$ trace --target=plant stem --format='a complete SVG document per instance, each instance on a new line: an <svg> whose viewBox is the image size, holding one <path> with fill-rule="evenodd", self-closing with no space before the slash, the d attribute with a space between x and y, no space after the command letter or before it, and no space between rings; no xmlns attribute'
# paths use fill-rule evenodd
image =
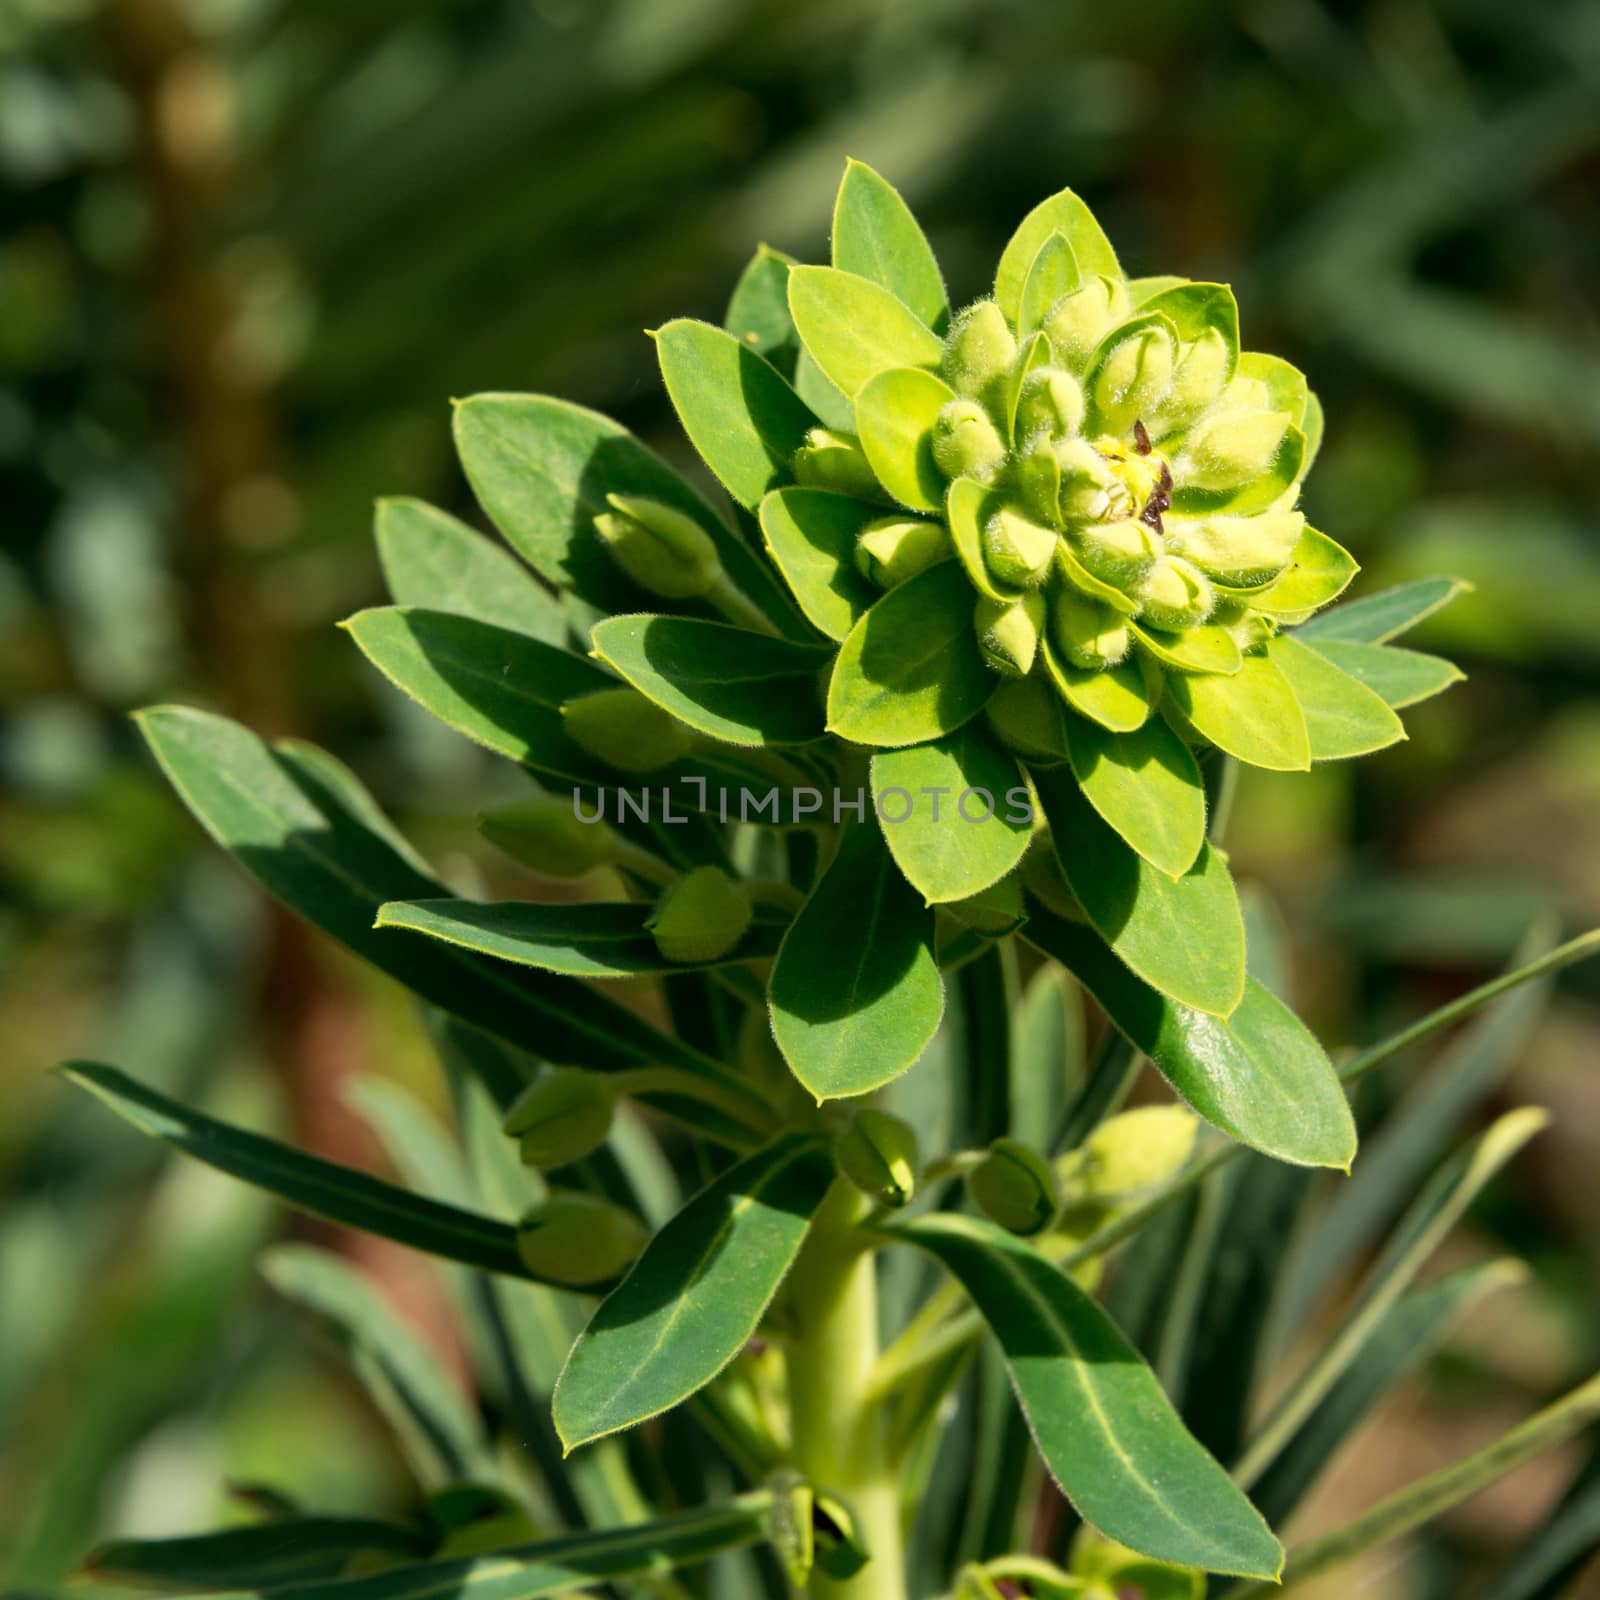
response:
<svg viewBox="0 0 1600 1600"><path fill-rule="evenodd" d="M898 1475L887 1448L885 1411L868 1393L878 1351L876 1269L868 1237L858 1225L869 1209L867 1199L841 1178L820 1209L789 1283L794 1330L786 1352L795 1465L815 1487L835 1492L849 1505L871 1558L856 1576L839 1581L815 1572L806 1591L812 1600L906 1600Z"/></svg>

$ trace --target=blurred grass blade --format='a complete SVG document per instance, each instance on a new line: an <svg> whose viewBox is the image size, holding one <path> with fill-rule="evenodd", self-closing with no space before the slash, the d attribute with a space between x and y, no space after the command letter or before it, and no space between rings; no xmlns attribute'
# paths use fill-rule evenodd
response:
<svg viewBox="0 0 1600 1600"><path fill-rule="evenodd" d="M1478 1594L1477 1600L1557 1600L1560 1595L1571 1593L1568 1586L1600 1546L1600 1448L1596 1449L1549 1517Z"/></svg>
<svg viewBox="0 0 1600 1600"><path fill-rule="evenodd" d="M1520 1149L1549 1123L1548 1113L1530 1106L1506 1114L1438 1172L1390 1237L1386 1248L1370 1272L1355 1309L1335 1338L1298 1378L1264 1422L1234 1470L1235 1480L1245 1487L1253 1485L1354 1361L1412 1280L1485 1186Z"/></svg>
<svg viewBox="0 0 1600 1600"><path fill-rule="evenodd" d="M1435 577L1411 581L1325 610L1294 630L1294 636L1308 642L1343 641L1379 645L1397 637L1474 587L1463 580L1450 577Z"/></svg>
<svg viewBox="0 0 1600 1600"><path fill-rule="evenodd" d="M1070 1099L1083 1082L1086 1069L1084 1019L1080 988L1052 963L1042 964L1023 989L1011 1033L1010 1068L1010 1133L1037 1140L1060 1124Z"/></svg>
<svg viewBox="0 0 1600 1600"><path fill-rule="evenodd" d="M416 1094L392 1079L364 1073L352 1079L343 1097L372 1131L409 1188L457 1206L472 1209L471 1189L462 1152L431 1110Z"/></svg>
<svg viewBox="0 0 1600 1600"><path fill-rule="evenodd" d="M445 1375L436 1353L397 1317L363 1275L330 1252L309 1246L287 1245L268 1250L262 1262L262 1273L279 1293L326 1319L335 1329L356 1372L405 1447L422 1483L437 1486L460 1479L494 1483L499 1477L479 1419Z"/></svg>
<svg viewBox="0 0 1600 1600"><path fill-rule="evenodd" d="M79 1061L58 1069L70 1080L91 1092L131 1124L213 1167L275 1195L301 1210L444 1258L515 1277L529 1276L516 1250L515 1230L509 1224L417 1195L353 1169L307 1155L285 1145L214 1120L138 1083L112 1067Z"/></svg>

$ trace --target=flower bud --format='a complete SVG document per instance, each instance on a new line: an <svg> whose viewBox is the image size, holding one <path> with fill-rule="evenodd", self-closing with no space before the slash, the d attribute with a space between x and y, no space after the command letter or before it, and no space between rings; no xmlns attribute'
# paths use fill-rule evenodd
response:
<svg viewBox="0 0 1600 1600"><path fill-rule="evenodd" d="M706 595L723 575L719 555L709 534L695 519L674 507L649 499L611 494L606 497L613 510L594 517L595 530L617 563L637 584L654 594L670 598L686 598Z"/></svg>
<svg viewBox="0 0 1600 1600"><path fill-rule="evenodd" d="M980 596L975 607L974 625L981 653L989 667L1009 677L1025 677L1032 669L1046 617L1046 601L1041 591L1029 591L1013 604Z"/></svg>
<svg viewBox="0 0 1600 1600"><path fill-rule="evenodd" d="M537 1277L573 1287L601 1283L619 1276L638 1256L648 1239L648 1232L635 1216L605 1200L575 1191L558 1191L533 1208L518 1223L516 1238L518 1254L529 1271Z"/></svg>
<svg viewBox="0 0 1600 1600"><path fill-rule="evenodd" d="M1219 492L1244 485L1269 473L1288 431L1291 419L1283 413L1264 410L1228 410L1204 419L1195 426L1173 468L1179 486Z"/></svg>
<svg viewBox="0 0 1600 1600"><path fill-rule="evenodd" d="M1014 587L1030 587L1039 585L1050 572L1058 539L1055 531L1003 508L985 523L980 532L980 548L987 570L997 582Z"/></svg>
<svg viewBox="0 0 1600 1600"><path fill-rule="evenodd" d="M989 726L1009 749L1036 762L1058 763L1067 759L1061 697L1039 676L1004 683L988 702L985 713Z"/></svg>
<svg viewBox="0 0 1600 1600"><path fill-rule="evenodd" d="M1052 449L1058 476L1057 502L1060 516L1067 522L1099 522L1110 510L1113 475L1109 463L1089 442L1080 438L1057 441Z"/></svg>
<svg viewBox="0 0 1600 1600"><path fill-rule="evenodd" d="M689 963L703 963L717 960L736 946L751 924L752 907L747 888L717 867L708 865L695 868L669 886L658 900L647 924L662 955L670 960Z"/></svg>
<svg viewBox="0 0 1600 1600"><path fill-rule="evenodd" d="M1216 594L1208 578L1189 562L1179 557L1165 556L1156 562L1144 580L1139 593L1141 604L1139 619L1155 628L1178 632L1199 625L1209 616L1216 603Z"/></svg>
<svg viewBox="0 0 1600 1600"><path fill-rule="evenodd" d="M891 588L917 574L951 554L950 536L944 524L905 517L884 517L868 523L858 537L855 554L855 565L862 574L881 587Z"/></svg>
<svg viewBox="0 0 1600 1600"><path fill-rule="evenodd" d="M995 1140L980 1163L967 1176L968 1189L975 1203L993 1220L1012 1233L1026 1236L1036 1234L1048 1227L1060 1207L1054 1172L1042 1156L1013 1138L1005 1137Z"/></svg>
<svg viewBox="0 0 1600 1600"><path fill-rule="evenodd" d="M1183 1106L1170 1104L1141 1107L1112 1117L1101 1124L1082 1145L1062 1158L1056 1165L1065 1201L1070 1205L1118 1203L1166 1181L1184 1167L1194 1148L1198 1123L1193 1113Z"/></svg>
<svg viewBox="0 0 1600 1600"><path fill-rule="evenodd" d="M1146 419L1151 436L1157 438L1187 426L1218 399L1227 383L1228 343L1215 328L1208 327L1194 340L1181 348L1168 392L1158 408Z"/></svg>
<svg viewBox="0 0 1600 1600"><path fill-rule="evenodd" d="M1136 519L1129 518L1107 523L1092 523L1077 529L1072 547L1081 565L1094 576L1116 588L1127 591L1136 588L1148 574L1162 550L1160 538L1148 525Z"/></svg>
<svg viewBox="0 0 1600 1600"><path fill-rule="evenodd" d="M959 394L975 399L984 397L996 381L1008 373L1017 356L1016 339L1001 310L993 300L983 299L968 307L955 318L946 340L942 367L945 378Z"/></svg>
<svg viewBox="0 0 1600 1600"><path fill-rule="evenodd" d="M1096 346L1126 305L1126 287L1101 277L1094 277L1056 303L1045 319L1044 330L1058 359L1080 371Z"/></svg>
<svg viewBox="0 0 1600 1600"><path fill-rule="evenodd" d="M791 466L796 479L801 485L829 489L867 499L882 499L883 494L868 460L857 439L853 435L817 426L808 432L805 444L795 453Z"/></svg>
<svg viewBox="0 0 1600 1600"><path fill-rule="evenodd" d="M1090 599L1069 586L1063 586L1052 599L1050 620L1052 642L1070 665L1089 670L1098 670L1115 665L1126 657L1132 642L1125 618L1106 604Z"/></svg>
<svg viewBox="0 0 1600 1600"><path fill-rule="evenodd" d="M1084 420L1085 404L1081 385L1071 373L1057 366L1034 369L1023 381L1017 409L1016 433L1019 439L1028 438L1041 433L1053 440L1076 435Z"/></svg>
<svg viewBox="0 0 1600 1600"><path fill-rule="evenodd" d="M502 1119L503 1132L519 1140L521 1161L534 1168L556 1168L578 1160L602 1146L609 1132L613 1115L614 1095L610 1086L599 1074L573 1069L559 1068L546 1071L518 1097Z"/></svg>
<svg viewBox="0 0 1600 1600"><path fill-rule="evenodd" d="M1268 582L1286 567L1304 528L1304 515L1296 511L1267 511L1253 516L1215 515L1197 519L1173 518L1166 523L1168 550L1182 556L1211 577L1230 586L1251 587Z"/></svg>
<svg viewBox="0 0 1600 1600"><path fill-rule="evenodd" d="M913 1199L920 1164L915 1132L904 1120L873 1108L860 1108L835 1140L834 1151L838 1167L848 1179L873 1200L898 1208L907 1204Z"/></svg>
<svg viewBox="0 0 1600 1600"><path fill-rule="evenodd" d="M609 765L625 772L652 772L686 755L697 741L694 732L636 690L624 686L598 690L569 701L561 708L565 730L582 749Z"/></svg>
<svg viewBox="0 0 1600 1600"><path fill-rule="evenodd" d="M980 403L970 398L948 402L939 413L933 429L932 451L936 465L947 478L970 477L986 483L993 478L1007 456L1006 446L988 413Z"/></svg>
<svg viewBox="0 0 1600 1600"><path fill-rule="evenodd" d="M1166 394L1171 382L1176 356L1175 341L1170 328L1157 320L1134 324L1101 358L1092 383L1092 397L1099 423L1106 433L1117 435L1125 434L1146 412L1153 412Z"/></svg>
<svg viewBox="0 0 1600 1600"><path fill-rule="evenodd" d="M619 840L603 820L585 821L575 814L572 799L543 795L483 814L478 820L479 831L503 852L533 870L551 877L575 878L616 860Z"/></svg>

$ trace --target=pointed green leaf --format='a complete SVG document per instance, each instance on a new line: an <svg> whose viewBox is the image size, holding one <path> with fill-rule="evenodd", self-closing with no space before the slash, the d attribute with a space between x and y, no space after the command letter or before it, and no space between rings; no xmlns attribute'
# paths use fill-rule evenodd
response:
<svg viewBox="0 0 1600 1600"><path fill-rule="evenodd" d="M1309 647L1286 635L1269 640L1265 653L1284 675L1304 711L1312 761L1340 759L1369 753L1405 739L1405 729L1398 716L1377 693Z"/></svg>
<svg viewBox="0 0 1600 1600"><path fill-rule="evenodd" d="M989 572L982 553L981 528L989 512L992 491L974 479L960 478L950 483L945 502L948 522L957 555L969 581L979 593L990 599L1006 603L1017 600L1019 593L997 583Z"/></svg>
<svg viewBox="0 0 1600 1600"><path fill-rule="evenodd" d="M882 509L831 491L809 488L787 488L770 493L760 504L760 522L767 549L807 619L827 637L841 641L881 592L855 567L855 544L864 525L882 514Z"/></svg>
<svg viewBox="0 0 1600 1600"><path fill-rule="evenodd" d="M937 261L920 227L903 198L888 182L866 164L849 158L836 200L832 233L832 266L880 284L908 307L932 330L942 334L949 319L948 299Z"/></svg>
<svg viewBox="0 0 1600 1600"><path fill-rule="evenodd" d="M1003 432L1015 445L1023 442L1016 439L1016 421L1024 381L1034 371L1051 363L1053 354L1048 338L1042 332L1023 339L1021 351L1004 380L999 403L1003 411Z"/></svg>
<svg viewBox="0 0 1600 1600"><path fill-rule="evenodd" d="M1201 851L1206 831L1205 796L1197 762L1187 746L1161 719L1149 719L1141 729L1117 734L1076 716L1067 720L1067 739L1070 764L1084 796L1104 820L1139 854L1170 877L1187 871Z"/></svg>
<svg viewBox="0 0 1600 1600"><path fill-rule="evenodd" d="M1052 234L1061 233L1070 245L1082 280L1100 274L1117 280L1123 273L1107 237L1086 204L1070 190L1064 190L1037 205L1022 222L1003 251L996 274L994 296L1002 311L1014 325L1018 321L1027 276L1041 248Z"/></svg>
<svg viewBox="0 0 1600 1600"><path fill-rule="evenodd" d="M866 278L834 268L802 265L790 269L789 306L804 347L830 382L852 400L877 373L896 367L938 368L943 352L943 342L894 294Z"/></svg>
<svg viewBox="0 0 1600 1600"><path fill-rule="evenodd" d="M1326 535L1308 526L1302 533L1292 553L1289 566L1277 579L1263 589L1248 592L1248 604L1254 609L1270 615L1292 618L1326 604L1344 591L1359 570L1358 565L1346 550Z"/></svg>
<svg viewBox="0 0 1600 1600"><path fill-rule="evenodd" d="M791 478L790 463L817 419L780 373L752 348L720 329L693 319L674 319L655 332L656 351L668 394L690 441L716 477L739 503L754 508L766 492Z"/></svg>
<svg viewBox="0 0 1600 1600"><path fill-rule="evenodd" d="M507 550L454 517L417 499L381 499L376 508L374 530L380 561L391 596L398 606L421 606L466 616L515 631L559 648L566 642L567 621L559 601Z"/></svg>
<svg viewBox="0 0 1600 1600"><path fill-rule="evenodd" d="M1399 709L1421 702L1464 680L1464 674L1455 664L1443 658L1403 648L1347 641L1318 634L1307 637L1309 624L1292 635L1367 687L1392 708Z"/></svg>
<svg viewBox="0 0 1600 1600"><path fill-rule="evenodd" d="M1143 312L1160 312L1171 321L1182 341L1192 342L1211 329L1222 336L1229 353L1225 379L1231 379L1236 365L1243 365L1239 350L1239 320L1237 303L1230 287L1218 283L1186 282L1162 290L1141 301L1138 308ZM1298 424L1301 415L1291 413L1291 420ZM1299 381L1304 392L1304 378Z"/></svg>
<svg viewBox="0 0 1600 1600"><path fill-rule="evenodd" d="M741 1162L704 1189L652 1239L624 1282L604 1300L573 1348L556 1388L553 1405L557 1429L567 1450L635 1425L680 1403L712 1380L744 1348L798 1253L812 1216L834 1179L833 1162L825 1144L810 1134L787 1134Z"/></svg>
<svg viewBox="0 0 1600 1600"><path fill-rule="evenodd" d="M549 396L483 393L457 404L453 430L464 470L481 505L514 549L556 588L569 590L606 613L637 610L660 603L626 576L597 535L592 519L610 510L606 495L614 493L658 500L692 516L713 539L728 578L783 630L800 627L776 582L760 558L681 477L617 423L597 413Z"/></svg>
<svg viewBox="0 0 1600 1600"><path fill-rule="evenodd" d="M1334 640L1373 645L1382 644L1402 634L1470 590L1472 585L1458 578L1434 577L1405 583L1344 604L1305 623L1298 632L1305 641L1320 644Z"/></svg>
<svg viewBox="0 0 1600 1600"><path fill-rule="evenodd" d="M1197 860L1175 879L1137 855L1098 815L1072 778L1057 769L1035 774L1035 784L1051 829L1052 842L1069 884L1093 926L1134 973L1173 1001L1222 1017L1229 1016L1243 996L1246 972L1243 918L1226 864L1208 844L1202 844Z"/></svg>
<svg viewBox="0 0 1600 1600"><path fill-rule="evenodd" d="M606 618L592 629L594 653L641 693L685 723L720 740L747 746L803 743L823 735L818 675L828 661L828 651L711 621L646 615L628 615Z"/></svg>
<svg viewBox="0 0 1600 1600"><path fill-rule="evenodd" d="M1356 1130L1343 1089L1324 1050L1288 1008L1252 979L1247 979L1244 998L1227 1021L1164 998L1129 971L1093 929L1063 920L1031 900L1024 937L1062 964L1086 986L1122 1033L1151 1059L1176 1090L1199 1114L1238 1141L1286 1162L1347 1169L1356 1151Z"/></svg>
<svg viewBox="0 0 1600 1600"><path fill-rule="evenodd" d="M729 951L709 963L679 963L662 955L647 925L654 912L652 906L630 902L592 902L577 904L545 904L525 901L479 902L451 898L388 903L378 911L378 928L407 930L509 962L578 977L610 980L774 957L788 918L760 907L748 933Z"/></svg>
<svg viewBox="0 0 1600 1600"><path fill-rule="evenodd" d="M1025 1242L977 1218L940 1213L898 1226L891 1233L933 1254L961 1283L1003 1350L1020 1403L1045 1464L1084 1519L1106 1535L1153 1559L1226 1573L1273 1578L1281 1566L1282 1550L1265 1522L1214 1459L1189 1435L1149 1368L1101 1309L1066 1275Z"/></svg>
<svg viewBox="0 0 1600 1600"><path fill-rule="evenodd" d="M983 663L972 622L975 596L959 561L945 561L894 587L856 623L839 652L828 691L827 718L829 731L857 743L891 748L923 742L953 731L981 711L1002 680Z"/></svg>
<svg viewBox="0 0 1600 1600"><path fill-rule="evenodd" d="M1018 304L1017 331L1019 338L1025 338L1040 328L1050 310L1062 297L1078 288L1082 280L1071 244L1063 233L1054 230L1041 244L1028 269Z"/></svg>
<svg viewBox="0 0 1600 1600"><path fill-rule="evenodd" d="M1222 750L1244 762L1272 770L1305 770L1310 766L1311 752L1305 715L1289 683L1277 665L1264 655L1245 656L1240 672L1232 676L1170 674L1167 681L1168 698L1194 730Z"/></svg>
<svg viewBox="0 0 1600 1600"><path fill-rule="evenodd" d="M932 454L933 429L941 408L957 396L937 374L918 368L897 368L881 372L866 383L856 398L857 429L863 449L879 482L897 500L914 510L939 512L944 506L946 481Z"/></svg>
<svg viewBox="0 0 1600 1600"><path fill-rule="evenodd" d="M1160 697L1162 680L1159 671L1146 672L1134 656L1102 671L1083 670L1061 664L1048 639L1042 641L1041 653L1048 675L1066 703L1076 712L1112 732L1131 732L1143 726L1149 717L1154 703Z"/></svg>
<svg viewBox="0 0 1600 1600"><path fill-rule="evenodd" d="M832 383L809 353L802 347L796 361L794 383L797 392L826 428L853 434L855 426L853 401Z"/></svg>
<svg viewBox="0 0 1600 1600"><path fill-rule="evenodd" d="M787 279L793 258L764 244L759 246L738 279L724 317L724 327L741 343L767 359L785 377L793 381L800 342L787 306Z"/></svg>
<svg viewBox="0 0 1600 1600"><path fill-rule="evenodd" d="M1302 426L1307 413L1310 395L1306 378L1300 370L1281 357L1257 351L1246 351L1238 359L1239 376L1260 382L1266 387L1270 409L1286 414L1297 428Z"/></svg>
<svg viewBox="0 0 1600 1600"><path fill-rule="evenodd" d="M933 913L900 874L874 822L854 823L845 833L835 857L787 934L771 975L769 1000L774 1037L796 1077L819 1101L865 1093L898 1076L916 1060L936 1032L943 1010L943 987L933 953Z"/></svg>
<svg viewBox="0 0 1600 1600"><path fill-rule="evenodd" d="M909 882L929 903L959 900L990 886L1018 864L1030 840L1031 801L1016 761L976 722L928 744L875 753L870 764L873 795L889 850Z"/></svg>
<svg viewBox="0 0 1600 1600"><path fill-rule="evenodd" d="M1130 623L1130 629L1137 643L1160 662L1184 672L1230 676L1240 671L1243 659L1237 643L1227 630L1217 625L1206 624L1176 633Z"/></svg>

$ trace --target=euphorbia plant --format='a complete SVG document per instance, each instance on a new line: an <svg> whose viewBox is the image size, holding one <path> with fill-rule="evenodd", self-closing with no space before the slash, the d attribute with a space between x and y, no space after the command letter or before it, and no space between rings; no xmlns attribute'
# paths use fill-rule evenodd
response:
<svg viewBox="0 0 1600 1600"><path fill-rule="evenodd" d="M386 676L445 723L523 766L543 791L482 818L485 836L521 863L610 893L561 903L453 898L341 765L193 710L157 709L143 719L153 750L198 818L272 890L413 990L434 1013L459 1104L466 1157L402 1138L412 1193L219 1125L97 1066L72 1070L137 1124L308 1209L402 1240L482 1274L467 1301L484 1354L483 1395L528 1457L512 1461L347 1267L301 1248L274 1255L272 1280L345 1328L382 1400L421 1435L428 1515L411 1525L294 1520L253 1546L246 1534L101 1551L101 1570L171 1582L349 1596L558 1594L611 1581L671 1597L695 1591L697 1562L764 1539L781 1560L739 1580L858 1600L908 1595L906 1531L975 1346L999 1353L1041 1462L1083 1520L1077 1536L1031 1536L1022 1468L987 1531L933 1581L961 1596L1197 1597L1208 1573L1274 1582L1284 1552L1249 1490L1279 1519L1379 1388L1345 1393L1404 1310L1424 1333L1487 1280L1419 1309L1409 1280L1482 1183L1537 1129L1537 1113L1509 1116L1438 1173L1380 1257L1347 1326L1252 1435L1246 1433L1264 1296L1312 1168L1350 1169L1357 1144L1347 1084L1418 1036L1588 947L1565 946L1335 1070L1319 1042L1247 964L1245 924L1220 839L1233 761L1290 772L1401 740L1398 712L1459 676L1448 663L1389 643L1454 592L1440 579L1324 610L1357 569L1297 508L1322 429L1318 402L1286 361L1243 349L1231 291L1178 278L1129 279L1086 205L1067 191L1041 203L1005 247L991 293L952 317L935 257L898 194L855 162L840 186L830 267L758 252L721 327L675 320L653 335L667 388L690 440L729 499L725 512L612 421L550 397L482 394L457 406L455 432L466 475L512 554L444 513L408 500L380 505L377 536L395 604L350 619L353 640ZM1291 1579L1400 1529L1584 1422L1597 1398L1585 1389L1482 1458L1289 1568ZM1196 1216L1179 1254L1145 1227L1197 1189L1236 1215L1252 1283L1212 1272L1220 1213ZM639 1440L673 1460L685 1419L734 1497L682 1509L675 1470L640 1476ZM1239 1335L1220 1384L1178 1409L1145 1356L1177 1383L1218 1326ZM1073 1083L1069 1024L1085 992L1107 1019L1091 1069ZM1146 1056L1178 1099L1118 1112ZM1127 1337L1096 1298L1107 1268L1139 1324Z"/></svg>

